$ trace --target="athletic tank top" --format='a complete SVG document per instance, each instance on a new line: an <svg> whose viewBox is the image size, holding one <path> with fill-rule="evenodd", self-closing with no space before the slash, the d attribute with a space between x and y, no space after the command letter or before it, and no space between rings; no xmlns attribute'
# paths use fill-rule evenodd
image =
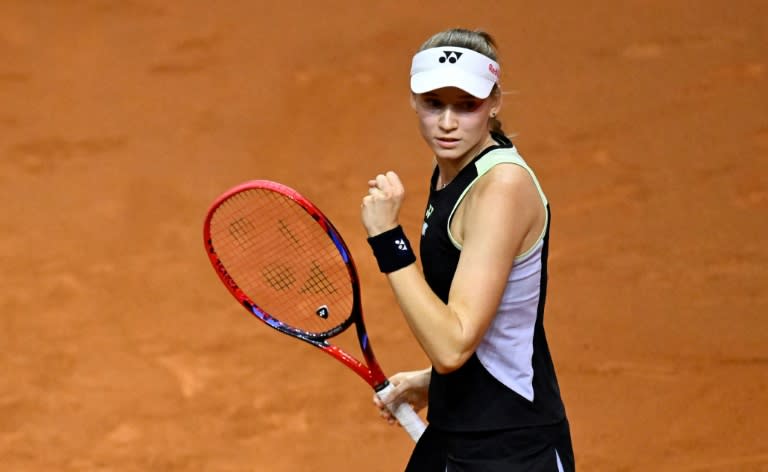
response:
<svg viewBox="0 0 768 472"><path fill-rule="evenodd" d="M487 431L557 423L566 417L543 326L547 281L547 262L550 216L549 205L534 174L507 139L501 136L494 136L499 144L486 149L469 164L442 190L435 189L439 170L433 172L420 243L420 256L426 281L441 300L447 304L451 283L461 254L461 248L448 229L455 209L477 179L497 164L512 164L521 166L530 174L539 191L547 216L544 230L532 248L516 257L497 313L477 350L462 367L448 374L439 374L433 368L429 392L428 420L431 426L448 431Z"/></svg>

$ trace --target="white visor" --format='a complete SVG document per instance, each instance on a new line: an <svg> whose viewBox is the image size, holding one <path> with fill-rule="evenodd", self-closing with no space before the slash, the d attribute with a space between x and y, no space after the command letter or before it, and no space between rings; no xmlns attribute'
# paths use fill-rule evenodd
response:
<svg viewBox="0 0 768 472"><path fill-rule="evenodd" d="M436 47L419 52L413 57L410 82L412 92L418 94L446 87L456 87L478 98L484 99L488 97L499 78L500 70L499 64L488 57L473 50L457 47Z"/></svg>

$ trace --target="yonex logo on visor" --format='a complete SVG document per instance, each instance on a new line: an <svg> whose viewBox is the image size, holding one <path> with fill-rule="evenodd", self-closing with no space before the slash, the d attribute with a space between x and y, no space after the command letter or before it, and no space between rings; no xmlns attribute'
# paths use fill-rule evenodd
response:
<svg viewBox="0 0 768 472"><path fill-rule="evenodd" d="M439 58L439 62L441 63L445 63L447 59L447 61L452 64L457 62L460 57L461 57L462 53L457 51L443 51L444 56Z"/></svg>
<svg viewBox="0 0 768 472"><path fill-rule="evenodd" d="M446 87L456 87L476 97L484 99L488 97L498 80L500 72L499 64L492 59L474 50L458 47L435 47L418 52L413 58L410 83L412 92L418 94Z"/></svg>

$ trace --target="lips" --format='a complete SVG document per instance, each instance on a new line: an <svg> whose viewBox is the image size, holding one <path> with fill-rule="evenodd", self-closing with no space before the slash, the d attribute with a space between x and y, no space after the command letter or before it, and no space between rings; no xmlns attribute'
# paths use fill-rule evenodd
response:
<svg viewBox="0 0 768 472"><path fill-rule="evenodd" d="M460 140L456 138L442 137L438 137L434 139L438 145L443 148L453 148L457 146Z"/></svg>

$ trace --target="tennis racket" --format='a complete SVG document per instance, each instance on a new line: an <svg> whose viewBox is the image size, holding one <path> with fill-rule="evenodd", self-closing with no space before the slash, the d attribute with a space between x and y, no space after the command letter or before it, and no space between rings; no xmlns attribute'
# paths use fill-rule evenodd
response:
<svg viewBox="0 0 768 472"><path fill-rule="evenodd" d="M225 192L212 203L204 223L204 240L206 251L215 271L229 291L247 311L272 328L317 347L350 368L371 386L380 399L393 389L376 360L363 321L359 278L349 250L334 226L316 206L293 189L279 183L263 180L254 180L239 185ZM425 428L424 423L407 402L389 406L391 412L414 440L418 440ZM328 341L354 324L365 364Z"/></svg>

